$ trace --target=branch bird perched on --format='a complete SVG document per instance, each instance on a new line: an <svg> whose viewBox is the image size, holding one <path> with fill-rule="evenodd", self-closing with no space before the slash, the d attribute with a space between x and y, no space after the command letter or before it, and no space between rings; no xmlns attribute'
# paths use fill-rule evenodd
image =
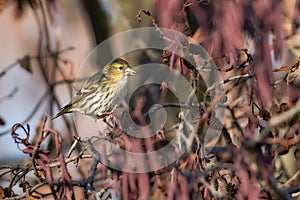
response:
<svg viewBox="0 0 300 200"><path fill-rule="evenodd" d="M69 103L63 107L59 113L55 117L51 118L54 119L66 113L77 112L96 118L101 118L105 116L121 103L125 96L127 91L128 77L134 75L135 71L131 69L128 62L122 59L118 58L113 61L109 64L104 67L103 70L90 77L84 84L82 88L74 95Z"/></svg>

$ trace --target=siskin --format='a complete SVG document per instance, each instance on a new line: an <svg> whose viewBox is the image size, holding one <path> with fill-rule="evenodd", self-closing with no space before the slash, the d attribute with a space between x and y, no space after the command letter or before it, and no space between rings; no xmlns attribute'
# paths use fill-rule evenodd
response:
<svg viewBox="0 0 300 200"><path fill-rule="evenodd" d="M130 67L127 61L122 59L118 58L111 63L105 66L103 70L97 73L88 79L80 90L73 96L71 101L65 106L61 110L56 116L51 119L54 119L66 113L77 112L96 118L101 118L105 116L121 103L125 96L127 91L128 77L133 75L136 73Z"/></svg>

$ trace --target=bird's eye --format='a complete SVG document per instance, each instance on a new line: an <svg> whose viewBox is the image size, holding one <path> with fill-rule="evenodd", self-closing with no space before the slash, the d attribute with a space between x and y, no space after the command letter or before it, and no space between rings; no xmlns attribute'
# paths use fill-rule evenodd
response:
<svg viewBox="0 0 300 200"><path fill-rule="evenodd" d="M125 67L121 66L120 65L119 70L123 70L123 68Z"/></svg>

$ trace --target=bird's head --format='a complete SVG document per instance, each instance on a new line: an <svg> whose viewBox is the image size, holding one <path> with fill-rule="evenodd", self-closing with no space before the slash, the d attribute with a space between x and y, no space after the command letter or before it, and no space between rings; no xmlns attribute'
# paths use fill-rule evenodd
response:
<svg viewBox="0 0 300 200"><path fill-rule="evenodd" d="M111 63L105 67L104 72L104 73L108 78L109 76L111 80L116 81L117 81L123 78L124 77L129 76L133 76L136 72L130 68L129 63L126 61L122 59L118 58L119 59L116 59Z"/></svg>

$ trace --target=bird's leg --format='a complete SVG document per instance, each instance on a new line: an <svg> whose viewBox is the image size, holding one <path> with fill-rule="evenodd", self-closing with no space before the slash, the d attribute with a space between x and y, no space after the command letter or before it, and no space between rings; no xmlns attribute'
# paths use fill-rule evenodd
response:
<svg viewBox="0 0 300 200"><path fill-rule="evenodd" d="M118 105L114 106L114 108L112 109L110 117L111 117L110 120L112 123L112 125L115 129L117 127L116 118L115 116L117 116L121 113L119 111L118 113L117 106Z"/></svg>
<svg viewBox="0 0 300 200"><path fill-rule="evenodd" d="M117 106L115 106L111 111L107 112L100 113L100 115L97 115L97 119L103 119L104 122L109 126L111 127L109 128L116 128L117 123L116 122L116 118L112 115L115 113ZM117 112L116 112L117 114L119 113Z"/></svg>
<svg viewBox="0 0 300 200"><path fill-rule="evenodd" d="M97 119L105 118L105 117L113 114L113 111L109 111L111 112L106 112L100 113L98 116L97 114Z"/></svg>
<svg viewBox="0 0 300 200"><path fill-rule="evenodd" d="M114 114L115 110L116 110L117 106L113 106L115 107L110 111L104 112L99 113L96 117L97 119L102 118L104 118L110 115Z"/></svg>
<svg viewBox="0 0 300 200"><path fill-rule="evenodd" d="M110 128L114 128L115 124L113 122L112 118L109 119L108 117L111 117L111 115L108 116L103 118L103 120ZM111 121L112 123L113 124L110 123Z"/></svg>

